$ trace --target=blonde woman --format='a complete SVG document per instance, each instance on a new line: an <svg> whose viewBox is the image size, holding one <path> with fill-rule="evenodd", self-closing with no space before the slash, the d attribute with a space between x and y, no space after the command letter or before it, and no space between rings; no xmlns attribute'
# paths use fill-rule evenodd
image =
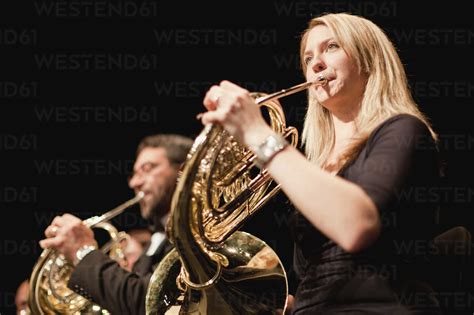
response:
<svg viewBox="0 0 474 315"><path fill-rule="evenodd" d="M239 141L249 147L257 156L257 160L280 185L297 210L294 219L295 254L294 267L300 280L294 299L293 314L437 314L437 301L433 298L434 294L422 279L416 253L407 249L413 242L428 241L434 234L434 205L420 202L416 190L436 184L439 172L437 163L436 136L427 120L418 109L410 94L404 69L394 47L380 28L366 19L348 14L328 14L311 20L301 39L301 53L302 67L307 80L314 81L322 74L328 79L327 85L310 87L308 94L308 109L303 134L306 156L290 146L267 125L248 91L228 81L224 81L210 89L205 96L204 104L208 110L202 117L202 123L219 123Z"/></svg>

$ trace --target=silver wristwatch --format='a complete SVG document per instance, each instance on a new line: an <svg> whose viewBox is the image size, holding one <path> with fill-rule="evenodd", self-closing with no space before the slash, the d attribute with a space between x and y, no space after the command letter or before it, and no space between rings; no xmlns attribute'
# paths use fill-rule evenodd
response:
<svg viewBox="0 0 474 315"><path fill-rule="evenodd" d="M256 156L256 165L261 169L265 168L265 167L275 155L281 151L287 146L289 145L288 141L278 134L274 134L269 136L259 145L252 148L251 149Z"/></svg>
<svg viewBox="0 0 474 315"><path fill-rule="evenodd" d="M75 258L73 262L73 265L76 266L87 254L96 249L97 249L97 247L93 245L84 245L76 251Z"/></svg>

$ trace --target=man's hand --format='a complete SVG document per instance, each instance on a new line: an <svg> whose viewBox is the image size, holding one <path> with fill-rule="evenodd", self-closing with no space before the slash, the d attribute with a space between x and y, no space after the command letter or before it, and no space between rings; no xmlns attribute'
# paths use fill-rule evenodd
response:
<svg viewBox="0 0 474 315"><path fill-rule="evenodd" d="M94 234L92 230L82 223L82 220L70 214L63 214L65 215L55 217L50 226L48 226L45 232L46 239L40 241L40 245L43 249L50 248L56 249L57 251L65 256L67 260L73 262L75 258L75 255L78 249L86 245L98 246L94 238Z"/></svg>
<svg viewBox="0 0 474 315"><path fill-rule="evenodd" d="M284 315L290 315L293 307L294 300L294 296L292 295L288 295L287 300L287 307Z"/></svg>
<svg viewBox="0 0 474 315"><path fill-rule="evenodd" d="M287 297L286 304L286 308L284 314L283 311L281 309L277 310L277 314L284 315L290 315L293 307L294 298L293 295L288 295Z"/></svg>

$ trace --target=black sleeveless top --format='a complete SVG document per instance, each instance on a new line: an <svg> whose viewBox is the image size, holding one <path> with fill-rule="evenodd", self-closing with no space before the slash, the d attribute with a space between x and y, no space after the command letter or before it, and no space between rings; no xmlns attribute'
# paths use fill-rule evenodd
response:
<svg viewBox="0 0 474 315"><path fill-rule="evenodd" d="M355 159L338 173L339 176L360 186L373 201L379 212L383 229L377 241L366 249L357 253L348 253L322 234L296 210L292 219L292 230L295 241L294 268L299 282L295 296L293 311L294 315L314 314L438 314L438 308L434 293L427 282L431 275L427 274L425 255L436 230L436 214L437 206L432 198L427 198L431 188L439 184L439 166L436 145L426 125L414 116L403 114L388 119L374 130L363 148Z"/></svg>

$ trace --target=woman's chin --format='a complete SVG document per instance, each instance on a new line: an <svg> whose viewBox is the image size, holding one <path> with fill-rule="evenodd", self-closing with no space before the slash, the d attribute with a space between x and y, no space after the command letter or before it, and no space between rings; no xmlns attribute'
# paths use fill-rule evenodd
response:
<svg viewBox="0 0 474 315"><path fill-rule="evenodd" d="M324 106L326 104L327 104L330 97L326 92L322 93L316 93L315 97L318 103Z"/></svg>

